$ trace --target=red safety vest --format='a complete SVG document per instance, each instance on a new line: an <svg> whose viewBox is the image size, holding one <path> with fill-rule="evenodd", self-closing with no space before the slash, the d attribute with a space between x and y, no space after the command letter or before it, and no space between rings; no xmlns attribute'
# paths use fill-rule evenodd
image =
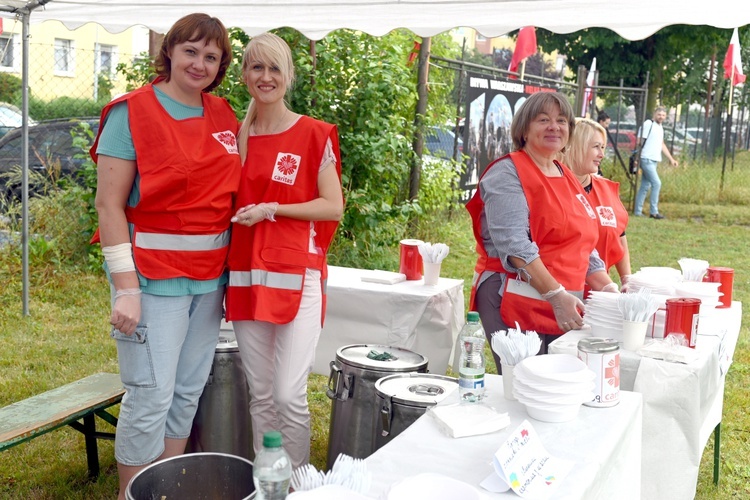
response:
<svg viewBox="0 0 750 500"><path fill-rule="evenodd" d="M289 323L296 317L301 301L306 268L320 269L323 296L321 322L325 314L325 280L327 276L326 253L338 226L338 221L315 221L315 246L320 249L319 253L310 252L310 221L300 220L277 216L275 222L265 220L250 227L234 224L229 256L230 279L226 298L227 320L252 320L283 324ZM336 168L340 179L341 164L336 126L303 115L290 129L279 134L248 137L248 155L244 163L237 207L268 202L283 204L304 203L318 198L318 176L327 140L331 139L336 158Z"/></svg>
<svg viewBox="0 0 750 500"><path fill-rule="evenodd" d="M598 242L596 248L605 264L605 269L609 269L623 258L625 251L621 241L621 235L625 232L628 222L628 214L619 197L619 183L597 176L592 176L592 188L587 196L593 208L597 215L599 234Z"/></svg>
<svg viewBox="0 0 750 500"><path fill-rule="evenodd" d="M508 154L515 166L529 207L529 227L531 239L539 247L539 255L549 272L566 290L579 291L583 289L589 263L589 257L597 242L597 228L594 221L595 215L578 181L567 168L562 167L563 177L546 177L525 152L520 151ZM540 333L551 334L561 334L551 307L546 301L516 294L504 293L500 313L504 323L512 326L517 321L524 330L535 330ZM485 206L478 189L466 206L473 219L473 228L479 256L474 270L479 276L485 271L503 272L507 274L507 280L516 279L516 275L505 270L499 259L489 257L483 245L480 217ZM476 282L473 288L470 308L474 306ZM504 157L489 165L482 176L500 161Z"/></svg>
<svg viewBox="0 0 750 500"><path fill-rule="evenodd" d="M113 105L126 100L138 170L140 199L136 207L125 207L126 218L134 227L132 238L134 259L138 272L149 279L165 279L183 277L198 280L216 279L224 272L229 247L230 219L233 214L233 201L239 185L241 169L236 139L238 124L236 116L226 100L203 93L204 116L180 120L173 119L158 101L150 84L110 102L102 111L102 124ZM91 149L91 157L97 162L96 148L99 140L98 135Z"/></svg>

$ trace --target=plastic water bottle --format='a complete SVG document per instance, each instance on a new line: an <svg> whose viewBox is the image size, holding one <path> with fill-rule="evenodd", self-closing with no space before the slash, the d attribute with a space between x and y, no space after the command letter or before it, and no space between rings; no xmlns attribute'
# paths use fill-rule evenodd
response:
<svg viewBox="0 0 750 500"><path fill-rule="evenodd" d="M256 500L284 500L288 494L292 471L291 461L287 453L282 446L282 437L279 431L270 431L263 434L263 447L256 456L253 466L253 479L256 491Z"/></svg>
<svg viewBox="0 0 750 500"><path fill-rule="evenodd" d="M485 368L486 364L484 354L485 334L480 322L478 312L470 311L467 315L467 320L460 333L460 343L461 349L459 365L459 394L461 402L468 402L473 403L480 402L484 398L485 388Z"/></svg>

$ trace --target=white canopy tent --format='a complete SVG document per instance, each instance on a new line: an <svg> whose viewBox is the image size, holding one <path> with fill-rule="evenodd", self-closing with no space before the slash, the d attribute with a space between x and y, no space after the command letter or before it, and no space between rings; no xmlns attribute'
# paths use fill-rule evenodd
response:
<svg viewBox="0 0 750 500"><path fill-rule="evenodd" d="M23 313L28 314L28 54L29 24L52 20L60 21L71 30L93 21L114 34L136 25L143 25L156 32L165 33L177 19L191 12L204 12L221 19L228 27L239 27L251 35L281 27L292 27L315 41L336 29L347 28L379 36L398 28L407 28L421 36L431 36L459 27L472 27L486 37L499 36L527 25L543 28L558 33L568 33L591 27L604 27L614 31L624 38L633 40L646 38L665 26L674 24L705 25L729 29L750 24L750 9L742 7L734 0L717 0L709 4L702 0L0 0L0 14L6 17L16 16L22 21L22 60L24 132L23 163Z"/></svg>
<svg viewBox="0 0 750 500"><path fill-rule="evenodd" d="M709 25L721 28L732 28L750 24L750 11L735 0L718 0L709 3L697 0L147 0L0 0L0 11L31 12L31 22L59 20L72 30L88 22L98 23L111 32L119 32L138 23L163 34L179 17L192 12L204 12L222 19L226 25L241 28L251 35L279 27L293 27L312 39L319 39L337 28L349 28L380 36L396 28L407 28L421 36L430 36L458 27L472 27L486 37L499 36L524 26L531 25L559 33L567 33L590 27L606 27L631 40L646 38L663 27L671 24Z"/></svg>

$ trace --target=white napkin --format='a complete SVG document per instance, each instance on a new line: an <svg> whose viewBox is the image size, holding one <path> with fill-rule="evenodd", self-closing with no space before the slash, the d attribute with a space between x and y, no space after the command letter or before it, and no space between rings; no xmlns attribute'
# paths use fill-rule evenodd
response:
<svg viewBox="0 0 750 500"><path fill-rule="evenodd" d="M406 274L380 270L367 270L361 276L361 280L365 282L369 282L385 284L395 284L406 280Z"/></svg>
<svg viewBox="0 0 750 500"><path fill-rule="evenodd" d="M452 404L450 405L439 405L432 408L429 412L435 419L441 429L449 436L457 438L492 433L503 429L511 423L508 413L499 413L491 407L481 404Z"/></svg>
<svg viewBox="0 0 750 500"><path fill-rule="evenodd" d="M372 497L367 496L337 484L331 484L319 487L312 490L300 491L296 491L289 494L286 498L289 500L371 500Z"/></svg>
<svg viewBox="0 0 750 500"><path fill-rule="evenodd" d="M648 342L636 352L643 356L671 362L677 362L687 364L697 360L699 356L696 350L685 346L675 345L661 339L655 339Z"/></svg>

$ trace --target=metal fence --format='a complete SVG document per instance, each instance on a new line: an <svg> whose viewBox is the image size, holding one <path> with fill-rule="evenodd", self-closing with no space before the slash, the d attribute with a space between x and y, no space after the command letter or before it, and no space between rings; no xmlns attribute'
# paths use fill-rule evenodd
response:
<svg viewBox="0 0 750 500"><path fill-rule="evenodd" d="M95 129L102 108L111 98L126 90L126 80L116 72L117 63L131 64L137 56L117 52L113 46L93 44L93 49L52 44L30 43L28 79L29 99L29 201L28 205L29 253L31 258L48 262L75 260L86 263L85 239L80 235L88 228L86 194L80 186L82 181L75 174L86 161L86 150L74 141L73 133L88 135L82 130L76 132L81 119ZM20 70L20 49L12 37L0 38L0 158L0 246L20 246L22 223L22 163L23 139L20 127L21 123L22 80Z"/></svg>

